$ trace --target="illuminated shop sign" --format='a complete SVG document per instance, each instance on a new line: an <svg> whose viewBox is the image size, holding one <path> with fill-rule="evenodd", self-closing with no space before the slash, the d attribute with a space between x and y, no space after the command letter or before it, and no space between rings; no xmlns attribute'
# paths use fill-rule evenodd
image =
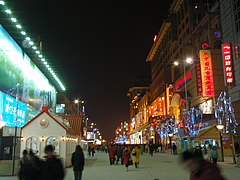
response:
<svg viewBox="0 0 240 180"><path fill-rule="evenodd" d="M182 78L176 82L175 87L176 85L176 90L179 90L186 84L190 81L191 81L192 77L192 71L190 71L186 73L185 77ZM186 79L186 83L185 81Z"/></svg>
<svg viewBox="0 0 240 180"><path fill-rule="evenodd" d="M234 83L233 74L233 69L232 62L233 64L232 57L231 44L229 43L225 43L227 44L222 44L222 51L224 67L225 79L225 83L231 85L235 84Z"/></svg>
<svg viewBox="0 0 240 180"><path fill-rule="evenodd" d="M204 96L208 96L213 97L214 95L214 84L213 79L212 62L211 54L210 50L200 50L200 62L201 68L202 86L202 95Z"/></svg>
<svg viewBox="0 0 240 180"><path fill-rule="evenodd" d="M205 114L213 114L213 100L211 99L209 100L208 100L204 102L199 105L199 111L200 109L202 113Z"/></svg>
<svg viewBox="0 0 240 180"><path fill-rule="evenodd" d="M27 105L24 103L20 101L17 102L16 99L2 92L0 92L0 117L5 123L6 121L6 126L16 126L21 127L26 124L26 117ZM17 113L16 112L16 107L18 107L17 109ZM16 117L16 113L17 115L17 119Z"/></svg>

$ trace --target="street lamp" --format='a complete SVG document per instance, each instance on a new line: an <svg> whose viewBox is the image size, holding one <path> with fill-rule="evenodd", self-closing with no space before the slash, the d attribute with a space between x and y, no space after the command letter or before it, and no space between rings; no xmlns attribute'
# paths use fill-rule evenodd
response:
<svg viewBox="0 0 240 180"><path fill-rule="evenodd" d="M187 90L186 75L186 63L188 64L192 64L193 63L193 59L191 58L187 58L185 61L184 63L183 61L183 65L184 69L183 67L184 73L184 89L185 93L186 105L186 111L188 111L188 103ZM178 60L177 62L176 60L174 63L175 66L178 66L179 64Z"/></svg>
<svg viewBox="0 0 240 180"><path fill-rule="evenodd" d="M223 145L222 136L222 132L224 128L224 125L218 125L216 126L219 131L220 135L220 140L221 152L222 162L224 162L224 158Z"/></svg>

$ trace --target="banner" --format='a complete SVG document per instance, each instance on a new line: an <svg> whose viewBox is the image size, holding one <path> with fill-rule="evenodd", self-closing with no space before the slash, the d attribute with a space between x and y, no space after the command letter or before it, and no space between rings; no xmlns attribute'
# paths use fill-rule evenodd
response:
<svg viewBox="0 0 240 180"><path fill-rule="evenodd" d="M232 63L233 65L232 57L231 44L229 43L224 43L226 44L222 44L222 51L224 67L225 80L225 84L234 85L233 70L233 68Z"/></svg>
<svg viewBox="0 0 240 180"><path fill-rule="evenodd" d="M214 83L213 79L212 62L211 54L210 50L200 50L200 61L201 69L202 87L202 96L214 97Z"/></svg>

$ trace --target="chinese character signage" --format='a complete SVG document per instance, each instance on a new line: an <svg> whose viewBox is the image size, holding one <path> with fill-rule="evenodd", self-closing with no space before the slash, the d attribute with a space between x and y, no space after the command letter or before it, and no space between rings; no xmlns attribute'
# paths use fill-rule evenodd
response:
<svg viewBox="0 0 240 180"><path fill-rule="evenodd" d="M0 92L0 117L5 123L6 121L6 126L15 126L22 127L25 123L26 125L26 117L27 105L24 103L20 101L17 102L15 98L2 92ZM17 113L16 112L16 107L18 107L17 109ZM17 115L17 119L16 116L16 114Z"/></svg>
<svg viewBox="0 0 240 180"><path fill-rule="evenodd" d="M202 95L202 84L201 69L200 62L199 61L195 63L196 74L197 92L198 95Z"/></svg>
<svg viewBox="0 0 240 180"><path fill-rule="evenodd" d="M206 96L213 97L214 95L214 85L213 78L212 63L211 54L210 50L200 50L200 61L201 69L202 87L202 96Z"/></svg>
<svg viewBox="0 0 240 180"><path fill-rule="evenodd" d="M233 68L232 63L233 63L232 59L231 44L229 43L225 43L227 44L222 44L222 51L224 67L225 79L225 83L231 85L233 85L234 81L233 76Z"/></svg>

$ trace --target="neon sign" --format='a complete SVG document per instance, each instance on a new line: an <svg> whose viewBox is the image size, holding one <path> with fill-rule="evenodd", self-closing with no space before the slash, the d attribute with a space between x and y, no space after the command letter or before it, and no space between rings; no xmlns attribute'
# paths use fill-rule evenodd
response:
<svg viewBox="0 0 240 180"><path fill-rule="evenodd" d="M214 95L214 86L213 77L212 64L212 60L210 50L200 50L200 62L201 68L202 86L202 95L204 96L208 96L213 97Z"/></svg>
<svg viewBox="0 0 240 180"><path fill-rule="evenodd" d="M234 81L233 76L232 58L231 45L230 43L225 43L227 44L222 44L222 49L223 59L224 67L225 79L225 83L228 84L233 85Z"/></svg>

